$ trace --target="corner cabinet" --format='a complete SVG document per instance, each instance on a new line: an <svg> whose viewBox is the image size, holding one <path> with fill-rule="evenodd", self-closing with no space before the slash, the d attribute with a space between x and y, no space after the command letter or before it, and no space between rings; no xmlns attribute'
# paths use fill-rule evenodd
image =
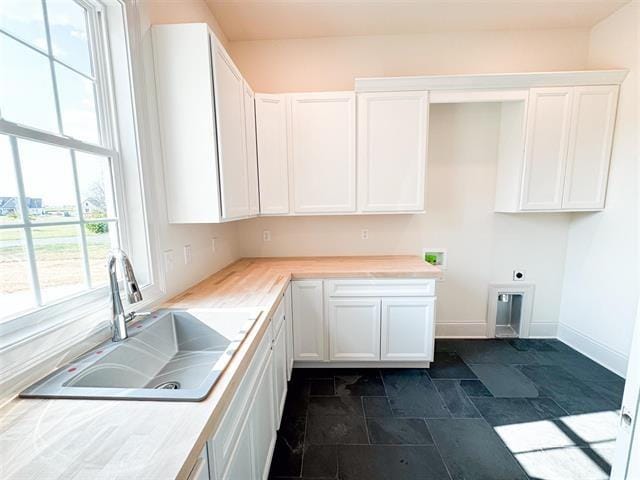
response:
<svg viewBox="0 0 640 480"><path fill-rule="evenodd" d="M287 134L287 122L286 99L285 95L255 94L256 127L259 174L260 213L264 215L289 214L289 176Z"/></svg>
<svg viewBox="0 0 640 480"><path fill-rule="evenodd" d="M495 211L505 212L586 211L604 209L611 150L618 96L618 85L530 88L523 139L524 143L522 158L515 154L499 161Z"/></svg>
<svg viewBox="0 0 640 480"><path fill-rule="evenodd" d="M205 24L153 25L152 30L158 116L162 147L168 218L171 223L214 223L250 217L251 213L250 198L256 194L257 182L250 180L251 162L248 158L248 140L252 109L246 98L246 82L218 40Z"/></svg>
<svg viewBox="0 0 640 480"><path fill-rule="evenodd" d="M425 181L427 150L429 106L429 93L425 91L409 91L403 92L365 93L358 94L357 144L358 148L358 210L365 212L415 213L424 211Z"/></svg>

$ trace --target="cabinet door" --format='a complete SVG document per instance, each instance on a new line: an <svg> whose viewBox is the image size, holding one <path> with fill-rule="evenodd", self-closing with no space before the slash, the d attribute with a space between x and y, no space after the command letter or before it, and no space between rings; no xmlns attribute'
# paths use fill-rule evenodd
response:
<svg viewBox="0 0 640 480"><path fill-rule="evenodd" d="M523 175L521 210L552 210L561 209L569 132L572 95L572 87L555 87L553 88L531 88L529 97L525 145L525 163Z"/></svg>
<svg viewBox="0 0 640 480"><path fill-rule="evenodd" d="M566 172L562 204L563 209L597 209L604 208L605 197L612 143L618 94L618 86L586 86L574 88Z"/></svg>
<svg viewBox="0 0 640 480"><path fill-rule="evenodd" d="M435 332L434 313L434 297L414 298L382 298L381 352L381 360L386 361L392 360L405 361L433 361L433 356Z"/></svg>
<svg viewBox="0 0 640 480"><path fill-rule="evenodd" d="M301 280L292 282L292 307L293 319L294 359L298 361L321 361L326 359L324 338L325 334L323 308L323 280Z"/></svg>
<svg viewBox="0 0 640 480"><path fill-rule="evenodd" d="M244 90L245 131L247 159L248 185L249 195L249 213L252 217L258 215L259 211L258 169L257 156L256 134L255 111L254 94L245 81Z"/></svg>
<svg viewBox="0 0 640 480"><path fill-rule="evenodd" d="M266 479L268 475L272 455L276 439L276 428L274 415L275 411L274 402L273 365L273 355L270 354L262 372L256 388L252 406L250 412L251 436L254 477L258 480ZM249 457L245 457L246 462Z"/></svg>
<svg viewBox="0 0 640 480"><path fill-rule="evenodd" d="M212 38L214 89L216 117L216 122L220 172L220 180L222 203L222 217L227 220L249 216L248 174L247 169L245 133L244 90L244 82L240 73L216 39Z"/></svg>
<svg viewBox="0 0 640 480"><path fill-rule="evenodd" d="M358 94L358 206L359 210L371 212L405 212L422 211L424 207L425 170L426 166L428 130L428 91L410 92L370 93Z"/></svg>
<svg viewBox="0 0 640 480"><path fill-rule="evenodd" d="M244 422L239 436L237 442L232 451L228 466L222 478L225 480L251 480L257 477L254 468L254 462L250 461L252 458L252 435L250 417L247 417Z"/></svg>
<svg viewBox="0 0 640 480"><path fill-rule="evenodd" d="M255 94L257 146L259 173L260 213L265 214L289 214L288 159L286 121L286 97L282 95Z"/></svg>
<svg viewBox="0 0 640 480"><path fill-rule="evenodd" d="M293 180L293 200L295 213L313 213L354 212L356 208L355 149L355 94L351 92L331 92L327 93L299 94L290 95L290 133L289 138Z"/></svg>
<svg viewBox="0 0 640 480"><path fill-rule="evenodd" d="M189 472L188 480L210 480L210 473L207 450L207 446L205 446L198 457L194 466L190 473Z"/></svg>
<svg viewBox="0 0 640 480"><path fill-rule="evenodd" d="M275 400L274 411L276 428L279 428L287 392L287 347L286 343L287 339L286 326L284 323L276 336L273 347L273 366L274 388L274 396Z"/></svg>
<svg viewBox="0 0 640 480"><path fill-rule="evenodd" d="M291 378L294 360L294 351L293 328L292 302L291 295L291 284L289 284L284 297L285 307L285 325L286 331L287 375L287 379L290 380Z"/></svg>
<svg viewBox="0 0 640 480"><path fill-rule="evenodd" d="M328 299L328 309L330 340L330 360L343 361L376 361L380 359L380 300L376 298L341 298L341 299Z"/></svg>

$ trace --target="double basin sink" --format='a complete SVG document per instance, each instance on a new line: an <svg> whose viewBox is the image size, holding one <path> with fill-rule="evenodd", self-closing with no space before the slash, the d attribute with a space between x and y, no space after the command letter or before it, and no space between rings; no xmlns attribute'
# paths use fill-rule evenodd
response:
<svg viewBox="0 0 640 480"><path fill-rule="evenodd" d="M254 310L195 310L159 310L129 326L129 337L121 342L107 341L44 378L21 393L20 397L51 398L80 398L185 401L200 401L206 397L261 313Z"/></svg>

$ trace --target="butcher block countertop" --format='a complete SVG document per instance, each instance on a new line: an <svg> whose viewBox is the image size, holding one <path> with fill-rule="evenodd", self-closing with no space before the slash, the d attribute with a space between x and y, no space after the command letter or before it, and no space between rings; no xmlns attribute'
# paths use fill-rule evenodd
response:
<svg viewBox="0 0 640 480"><path fill-rule="evenodd" d="M0 409L0 479L147 479L160 480L187 477L205 443L215 431L266 330L281 296L291 279L332 278L440 278L440 268L429 265L416 256L370 256L366 257L298 257L240 259L162 305L168 308L242 308L262 310L261 315L207 398L201 402L183 402L53 399L15 399Z"/></svg>

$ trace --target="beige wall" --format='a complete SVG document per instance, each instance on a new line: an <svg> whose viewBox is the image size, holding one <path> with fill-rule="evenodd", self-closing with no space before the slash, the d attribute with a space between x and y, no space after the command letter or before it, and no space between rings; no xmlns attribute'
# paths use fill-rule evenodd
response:
<svg viewBox="0 0 640 480"><path fill-rule="evenodd" d="M500 111L498 104L432 105L430 118L428 178L426 188L426 213L419 215L387 215L260 218L239 223L239 238L242 254L247 256L400 254L419 254L423 247L448 248L449 264L445 281L438 284L438 333L442 335L484 335L488 283L510 281L513 268L526 269L529 280L537 284L533 317L535 333L553 332L558 315L568 221L568 215L550 214L509 215L493 213ZM272 241L263 243L261 232L266 229L271 231ZM361 240L361 229L369 229L369 240Z"/></svg>
<svg viewBox="0 0 640 480"><path fill-rule="evenodd" d="M561 338L621 374L625 374L635 319L638 294L638 141L640 130L639 108L640 94L638 90L640 79L639 51L640 47L640 2L629 4L595 26L591 33L589 47L589 68L628 68L630 72L621 87L608 186L606 211L596 215L576 214L570 224L560 323Z"/></svg>
<svg viewBox="0 0 640 480"><path fill-rule="evenodd" d="M588 42L588 30L560 29L561 30L458 32L401 35L322 38L286 40L230 42L229 47L232 57L255 91L267 92L335 90L352 90L355 77L502 72L568 70L583 69L586 65Z"/></svg>

